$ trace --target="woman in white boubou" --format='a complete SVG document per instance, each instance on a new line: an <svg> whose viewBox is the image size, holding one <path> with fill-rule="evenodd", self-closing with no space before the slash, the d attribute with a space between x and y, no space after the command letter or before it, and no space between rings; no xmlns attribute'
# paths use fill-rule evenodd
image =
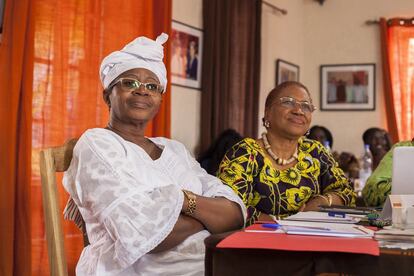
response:
<svg viewBox="0 0 414 276"><path fill-rule="evenodd" d="M211 233L218 233L236 229L243 225L246 212L242 201L226 186L216 178L207 174L199 165L181 143L163 137L149 138L144 136L146 124L158 113L167 82L165 66L163 62L163 44L169 37L163 33L154 41L145 37L139 37L119 51L113 52L102 61L100 75L104 90L104 99L110 109L110 118L107 127L87 130L78 141L75 148L72 162L64 177L64 185L78 207L85 221L90 244L83 251L76 269L77 275L204 275L204 247L203 240Z"/></svg>

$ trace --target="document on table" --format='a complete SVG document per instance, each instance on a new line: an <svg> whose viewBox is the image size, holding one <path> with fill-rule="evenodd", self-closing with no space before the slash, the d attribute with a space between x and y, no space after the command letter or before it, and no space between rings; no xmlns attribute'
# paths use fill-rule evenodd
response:
<svg viewBox="0 0 414 276"><path fill-rule="evenodd" d="M414 229L400 229L392 228L392 226L391 226L375 232L374 238L377 240L392 241L402 241L413 242L414 240Z"/></svg>
<svg viewBox="0 0 414 276"><path fill-rule="evenodd" d="M340 237L363 238L372 238L374 234L374 231L359 225L339 223L331 223L311 222L299 221L279 220L278 223L283 231L288 234L307 235L323 236Z"/></svg>
<svg viewBox="0 0 414 276"><path fill-rule="evenodd" d="M294 215L288 217L283 220L284 221L303 221L316 222L337 223L354 224L359 222L360 220L361 219L354 216L349 216L348 214L342 213L338 216L334 215L337 213L333 212L320 212L310 211L308 212L300 212Z"/></svg>

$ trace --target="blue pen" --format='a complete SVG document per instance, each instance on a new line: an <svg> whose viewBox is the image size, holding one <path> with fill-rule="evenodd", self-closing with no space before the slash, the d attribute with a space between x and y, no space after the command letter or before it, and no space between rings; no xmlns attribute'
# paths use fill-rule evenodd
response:
<svg viewBox="0 0 414 276"><path fill-rule="evenodd" d="M346 214L342 212L336 212L330 211L329 213L328 211L328 216L333 217L345 218L345 216Z"/></svg>
<svg viewBox="0 0 414 276"><path fill-rule="evenodd" d="M276 229L279 229L281 226L279 224L275 223L266 223L261 225L266 228Z"/></svg>

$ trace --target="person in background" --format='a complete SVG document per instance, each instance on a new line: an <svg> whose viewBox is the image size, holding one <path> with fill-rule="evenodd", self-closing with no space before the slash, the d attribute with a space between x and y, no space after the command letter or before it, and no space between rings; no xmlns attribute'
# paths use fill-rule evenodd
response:
<svg viewBox="0 0 414 276"><path fill-rule="evenodd" d="M388 132L380 128L375 127L367 129L362 136L364 144L369 145L369 148L373 157L372 170L375 170L383 157L390 150L392 145Z"/></svg>
<svg viewBox="0 0 414 276"><path fill-rule="evenodd" d="M339 167L343 170L348 177L352 180L358 178L359 167L359 163L357 158L352 153L346 152L339 153L333 150L332 154L334 158L338 163ZM333 138L331 133L325 126L313 125L310 129L306 137L320 142L325 146L327 142L331 150L333 146Z"/></svg>
<svg viewBox="0 0 414 276"><path fill-rule="evenodd" d="M232 188L244 202L248 210L247 226L258 220L270 220L280 217L285 217L301 211L312 211L319 210L319 205L354 205L356 196L348 180L331 155L319 142L304 137L310 125L315 108L310 94L307 88L299 82L288 81L279 85L271 91L266 98L263 124L266 129L261 139L246 138L235 145L227 152L220 165L218 175L222 182Z"/></svg>
<svg viewBox="0 0 414 276"><path fill-rule="evenodd" d="M188 48L187 58L186 73L187 78L195 80L197 80L198 59L198 53L196 43L195 41L190 41Z"/></svg>
<svg viewBox="0 0 414 276"><path fill-rule="evenodd" d="M233 129L227 129L221 133L218 137L210 146L197 160L200 163L201 167L205 169L208 173L212 175L216 175L218 170L219 165L225 154L232 146L242 140L243 138L238 132Z"/></svg>
<svg viewBox="0 0 414 276"><path fill-rule="evenodd" d="M163 137L149 138L144 135L146 126L158 112L164 95L167 82L167 74L163 59L163 45L169 37L163 33L155 41L141 36L125 46L122 50L113 52L102 61L100 69L100 77L104 88L103 97L110 110L109 122L105 128L88 129L79 139L74 149L73 158L69 168L65 173L63 181L64 186L76 204L85 222L90 245L84 248L76 269L76 275L204 275L204 239L211 233L218 233L237 229L243 226L245 212L244 204L229 187L225 186L216 178L206 173L181 143Z"/></svg>
<svg viewBox="0 0 414 276"><path fill-rule="evenodd" d="M394 144L391 149L387 152L371 175L367 180L365 186L362 191L362 195L366 205L376 207L382 207L387 197L391 193L392 177L392 170L393 150L395 147L408 146L414 146L414 137L412 141L405 141Z"/></svg>
<svg viewBox="0 0 414 276"><path fill-rule="evenodd" d="M178 34L176 34L176 38L173 40L172 47L172 51L173 53L171 57L171 75L183 78L187 77L186 76L186 72L187 62L184 57L183 54L183 47Z"/></svg>
<svg viewBox="0 0 414 276"><path fill-rule="evenodd" d="M340 168L346 173L347 177L349 177L351 181L353 181L358 178L359 178L359 174L360 166L358 159L355 155L349 152L342 152L338 155L334 156L337 161Z"/></svg>
<svg viewBox="0 0 414 276"><path fill-rule="evenodd" d="M333 146L333 138L331 133L326 127L317 125L313 125L309 130L309 132L306 136L307 138L312 139L318 141L324 146L327 141L331 150Z"/></svg>

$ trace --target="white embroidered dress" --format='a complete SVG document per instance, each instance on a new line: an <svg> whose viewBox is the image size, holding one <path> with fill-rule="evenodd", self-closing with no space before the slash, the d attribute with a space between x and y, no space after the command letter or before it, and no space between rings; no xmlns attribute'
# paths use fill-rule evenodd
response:
<svg viewBox="0 0 414 276"><path fill-rule="evenodd" d="M90 245L84 248L76 269L76 275L204 275L204 240L210 233L204 230L189 237L179 245L167 251L155 254L147 254L165 239L172 230L180 214L184 198L182 188L207 197L224 197L239 204L245 218L246 210L241 200L228 186L224 185L216 178L207 174L199 165L181 143L165 138L150 138L163 150L159 159L153 161L144 150L135 144L127 141L113 132L105 129L97 128L86 131L77 142L70 167L64 176L63 184L77 205L85 221Z"/></svg>

